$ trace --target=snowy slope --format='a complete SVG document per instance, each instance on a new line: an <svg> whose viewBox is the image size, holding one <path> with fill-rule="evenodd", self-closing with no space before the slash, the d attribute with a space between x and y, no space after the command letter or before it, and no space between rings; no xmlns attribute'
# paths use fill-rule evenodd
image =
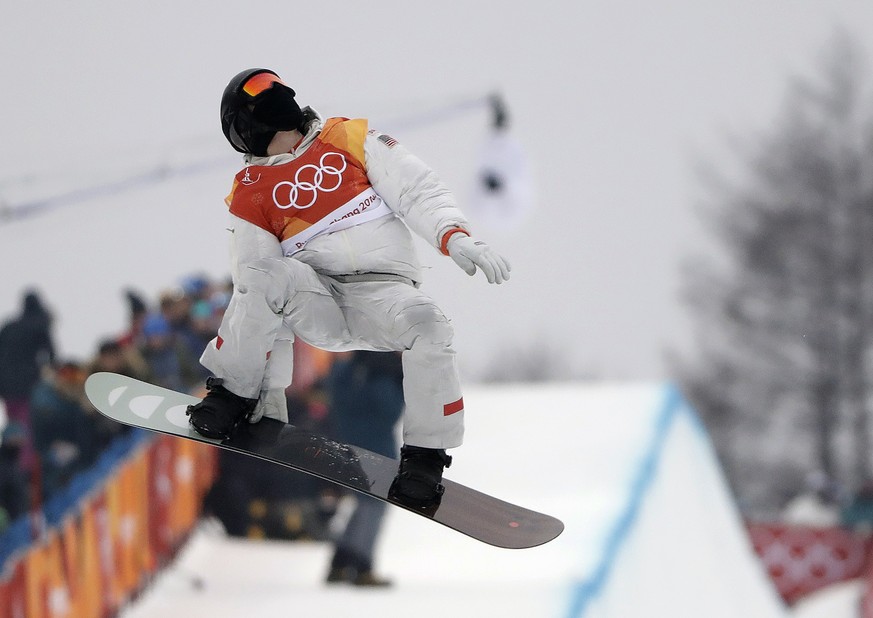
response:
<svg viewBox="0 0 873 618"><path fill-rule="evenodd" d="M448 477L562 518L567 527L562 537L542 547L520 551L501 550L481 544L402 511L391 509L380 547L379 571L395 579L396 587L386 591L329 588L322 584L330 549L318 543L251 542L227 539L213 525L200 529L175 564L126 614L125 618L201 616L286 616L290 612L329 616L403 616L430 617L461 616L631 618L776 617L786 614L752 553L703 431L672 390L657 384L596 384L467 389L468 437Z"/></svg>
<svg viewBox="0 0 873 618"><path fill-rule="evenodd" d="M855 580L834 585L813 594L797 603L793 609L792 618L854 618L859 615L859 609L865 589L865 582Z"/></svg>

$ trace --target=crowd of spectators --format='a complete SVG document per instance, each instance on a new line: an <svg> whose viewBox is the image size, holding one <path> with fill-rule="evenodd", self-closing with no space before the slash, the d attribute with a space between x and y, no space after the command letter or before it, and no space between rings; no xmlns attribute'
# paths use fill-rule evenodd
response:
<svg viewBox="0 0 873 618"><path fill-rule="evenodd" d="M101 415L88 401L83 387L88 375L104 371L118 373L175 390L202 396L207 373L198 360L204 348L215 336L232 294L231 282L216 283L203 276L192 276L162 293L152 302L132 290L123 292L130 316L125 332L96 341L92 356L84 360L59 357L52 338L52 316L36 291L26 291L20 315L0 326L0 408L5 404L6 420L0 436L0 533L15 518L34 511L68 486L77 474L92 466L113 441L132 430ZM384 514L384 504L374 500L353 499L332 484L222 449L219 459L219 475L206 501L206 509L221 520L227 532L233 536L333 540L334 552L327 581L379 587L390 583L373 573L374 547ZM333 354L310 347L299 340L294 343L294 373L291 387L286 390L290 422L299 429L346 441L389 456L397 457L394 429L403 409L402 374L400 354L364 352ZM353 503L344 534L331 528L342 501Z"/></svg>
<svg viewBox="0 0 873 618"><path fill-rule="evenodd" d="M84 382L91 373L106 371L119 373L176 390L195 392L203 386L207 374L197 361L205 345L214 336L230 298L230 284L212 282L203 276L192 276L164 292L152 303L132 289L123 293L129 310L129 322L124 332L97 341L91 358L79 359L59 356L53 339L53 316L37 291L24 292L20 313L0 326L0 408L5 409L5 421L0 438L0 532L13 519L38 508L70 482L77 473L91 466L111 442L130 429L104 417L95 410L85 396Z"/></svg>

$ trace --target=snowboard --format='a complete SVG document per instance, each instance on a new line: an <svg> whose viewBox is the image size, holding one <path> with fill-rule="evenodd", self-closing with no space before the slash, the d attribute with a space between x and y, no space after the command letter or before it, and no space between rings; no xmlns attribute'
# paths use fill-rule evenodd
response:
<svg viewBox="0 0 873 618"><path fill-rule="evenodd" d="M531 548L551 541L563 531L564 524L554 517L509 503L448 479L443 479L445 491L439 503L426 506L408 504L389 490L398 471L399 461L356 446L342 443L269 418L263 418L257 423L242 422L228 439L223 440L211 439L200 435L190 426L186 412L187 406L199 402L198 398L117 374L102 372L90 375L85 384L86 394L94 406L104 415L121 423L208 444L258 458L321 478L400 507L490 545L511 549Z"/></svg>

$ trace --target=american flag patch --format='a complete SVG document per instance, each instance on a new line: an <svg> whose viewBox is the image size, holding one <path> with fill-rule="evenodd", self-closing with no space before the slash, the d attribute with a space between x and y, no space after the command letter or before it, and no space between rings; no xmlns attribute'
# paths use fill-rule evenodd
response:
<svg viewBox="0 0 873 618"><path fill-rule="evenodd" d="M385 134L381 134L378 136L378 140L386 144L389 148L393 148L398 142L393 138Z"/></svg>

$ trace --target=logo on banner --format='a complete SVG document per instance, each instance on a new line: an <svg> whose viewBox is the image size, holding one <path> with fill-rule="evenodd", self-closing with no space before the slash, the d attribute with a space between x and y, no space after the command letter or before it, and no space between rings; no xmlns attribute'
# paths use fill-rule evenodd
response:
<svg viewBox="0 0 873 618"><path fill-rule="evenodd" d="M309 208L315 204L320 192L329 193L338 189L342 183L342 174L348 165L344 156L335 152L327 152L320 157L318 165L310 164L301 166L295 174L294 181L283 181L276 184L273 189L272 196L274 204L282 210L293 208L302 210Z"/></svg>

